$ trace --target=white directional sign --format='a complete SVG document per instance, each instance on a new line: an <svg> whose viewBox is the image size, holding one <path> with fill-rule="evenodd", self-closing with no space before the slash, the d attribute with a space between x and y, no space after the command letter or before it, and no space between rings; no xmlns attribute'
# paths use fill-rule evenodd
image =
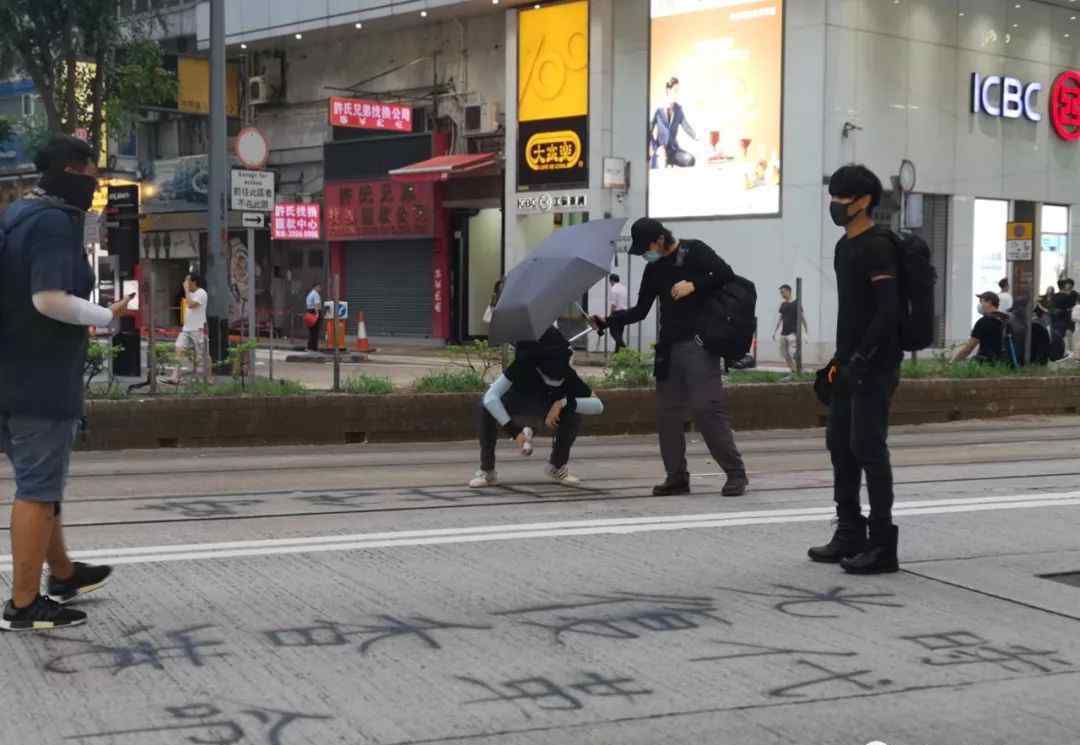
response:
<svg viewBox="0 0 1080 745"><path fill-rule="evenodd" d="M265 213L257 212L245 212L242 216L242 226L245 228L262 229L266 227L266 217Z"/></svg>
<svg viewBox="0 0 1080 745"><path fill-rule="evenodd" d="M275 201L275 190L274 173L269 171L255 171L235 169L231 173L231 209L239 211L256 212L269 212L273 210Z"/></svg>

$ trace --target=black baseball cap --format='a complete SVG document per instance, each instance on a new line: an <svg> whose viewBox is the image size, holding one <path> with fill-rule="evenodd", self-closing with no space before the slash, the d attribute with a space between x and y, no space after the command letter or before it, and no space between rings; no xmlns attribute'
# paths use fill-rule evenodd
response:
<svg viewBox="0 0 1080 745"><path fill-rule="evenodd" d="M640 218L632 224L631 232L632 244L629 250L630 255L642 255L648 250L648 246L667 233L663 224L653 218Z"/></svg>
<svg viewBox="0 0 1080 745"><path fill-rule="evenodd" d="M1000 306L1000 299L999 294L989 291L975 295L978 299L990 303L995 306Z"/></svg>

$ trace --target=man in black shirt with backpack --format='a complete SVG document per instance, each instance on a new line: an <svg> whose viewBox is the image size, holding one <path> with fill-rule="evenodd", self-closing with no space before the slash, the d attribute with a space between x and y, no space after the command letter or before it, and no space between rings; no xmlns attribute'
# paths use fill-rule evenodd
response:
<svg viewBox="0 0 1080 745"><path fill-rule="evenodd" d="M853 165L839 169L829 181L830 211L834 223L846 231L837 245L834 262L838 289L837 343L835 357L819 375L829 401L827 440L834 471L834 489L838 526L830 543L809 549L809 557L816 562L840 563L849 574L874 574L898 571L897 549L898 531L892 521L893 477L887 440L891 399L899 381L899 367L903 357L900 335L900 310L898 245L891 233L875 226L872 215L882 196L881 182L868 168ZM859 492L865 472L871 513L868 520L862 515Z"/></svg>
<svg viewBox="0 0 1080 745"><path fill-rule="evenodd" d="M655 373L657 384L657 422L661 452L667 474L666 481L653 489L654 496L689 494L691 488L686 456L685 423L691 414L712 456L728 477L721 495L734 498L746 493L749 483L744 463L735 442L731 426L726 393L723 387L723 357L708 350L698 333L709 295L735 279L734 271L707 244L696 240L677 240L658 220L643 218L633 224L630 254L643 256L648 264L643 274L636 306L627 310L614 313L606 320L594 319L601 324L624 326L641 322L647 317L655 301L659 300L659 334L656 348Z"/></svg>

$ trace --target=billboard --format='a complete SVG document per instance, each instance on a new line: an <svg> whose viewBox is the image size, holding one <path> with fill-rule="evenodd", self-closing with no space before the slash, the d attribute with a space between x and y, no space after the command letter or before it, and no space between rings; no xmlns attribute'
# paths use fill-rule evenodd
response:
<svg viewBox="0 0 1080 745"><path fill-rule="evenodd" d="M771 215L780 213L783 32L783 0L650 0L651 20L648 132L648 213L655 218L684 218Z"/></svg>
<svg viewBox="0 0 1080 745"><path fill-rule="evenodd" d="M588 146L589 80L589 6L586 0L571 2L537 7L521 11L519 22L517 184L519 191L554 188L588 187Z"/></svg>

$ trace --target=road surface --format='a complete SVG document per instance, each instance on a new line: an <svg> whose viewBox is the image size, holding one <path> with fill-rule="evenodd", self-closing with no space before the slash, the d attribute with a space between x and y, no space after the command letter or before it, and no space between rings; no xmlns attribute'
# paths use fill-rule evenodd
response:
<svg viewBox="0 0 1080 745"><path fill-rule="evenodd" d="M2 743L95 745L254 744L676 745L720 744L1057 745L1080 738L1080 573L1080 525L1080 419L997 421L895 429L893 439L903 572L887 577L856 578L805 560L805 548L830 534L830 472L820 432L743 433L739 438L751 469L753 492L740 500L719 497L721 481L699 442L691 445L694 495L663 500L646 496L662 473L652 437L580 441L571 466L586 480L581 488L564 488L542 479L543 446L530 461L500 448L502 488L476 492L463 488L476 466L473 444L372 446L76 454L66 509L69 541L83 559L115 563L114 581L84 602L91 624L47 635L0 635ZM10 577L6 525L0 535L0 570ZM2 470L0 488L11 494L10 472Z"/></svg>

